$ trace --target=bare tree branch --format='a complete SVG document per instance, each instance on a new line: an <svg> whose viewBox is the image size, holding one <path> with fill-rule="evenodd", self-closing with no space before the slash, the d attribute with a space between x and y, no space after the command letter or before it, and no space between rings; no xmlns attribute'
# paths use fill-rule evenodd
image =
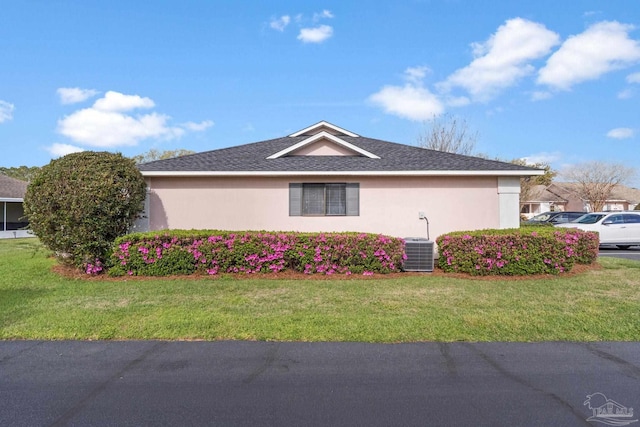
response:
<svg viewBox="0 0 640 427"><path fill-rule="evenodd" d="M577 195L584 200L588 202L592 211L602 211L606 202L611 196L612 192L617 185L622 185L628 182L635 174L635 169L616 163L610 163L599 161L593 161L571 166L566 168L561 172L561 176L566 180L576 184Z"/></svg>
<svg viewBox="0 0 640 427"><path fill-rule="evenodd" d="M469 130L469 125L465 119L460 120L448 114L446 114L440 118L436 117L425 123L425 131L418 136L417 141L417 145L424 148L441 151L460 154L469 155L473 154L478 137L478 132L473 132Z"/></svg>

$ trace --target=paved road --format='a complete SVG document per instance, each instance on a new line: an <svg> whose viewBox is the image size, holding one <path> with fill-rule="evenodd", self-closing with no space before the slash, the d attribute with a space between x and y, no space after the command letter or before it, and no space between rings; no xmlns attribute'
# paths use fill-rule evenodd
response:
<svg viewBox="0 0 640 427"><path fill-rule="evenodd" d="M586 420L594 414L584 403L588 396L599 392L623 406L635 408L636 420L640 406L640 343L426 343L404 344L228 342L80 342L0 341L0 426L15 426L382 426L584 426L605 424ZM605 401L596 394L590 403L599 405Z"/></svg>
<svg viewBox="0 0 640 427"><path fill-rule="evenodd" d="M622 258L640 261L640 246L634 246L625 250L621 250L615 247L601 247L599 252L599 256L612 257Z"/></svg>

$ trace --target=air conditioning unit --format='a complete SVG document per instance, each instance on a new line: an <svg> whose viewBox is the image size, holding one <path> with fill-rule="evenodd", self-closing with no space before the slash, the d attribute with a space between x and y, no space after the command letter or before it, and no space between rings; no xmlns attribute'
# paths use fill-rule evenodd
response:
<svg viewBox="0 0 640 427"><path fill-rule="evenodd" d="M412 237L408 238L405 238L405 252L407 257L404 263L403 270L417 272L432 272L434 268L434 242L424 238L417 238Z"/></svg>

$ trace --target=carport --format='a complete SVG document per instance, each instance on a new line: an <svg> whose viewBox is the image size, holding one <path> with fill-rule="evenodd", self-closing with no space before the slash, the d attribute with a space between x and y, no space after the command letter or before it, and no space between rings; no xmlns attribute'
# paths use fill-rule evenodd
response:
<svg viewBox="0 0 640 427"><path fill-rule="evenodd" d="M32 235L27 232L28 223L24 217L23 200L27 187L28 183L4 175L0 175L0 238L5 238L28 237Z"/></svg>

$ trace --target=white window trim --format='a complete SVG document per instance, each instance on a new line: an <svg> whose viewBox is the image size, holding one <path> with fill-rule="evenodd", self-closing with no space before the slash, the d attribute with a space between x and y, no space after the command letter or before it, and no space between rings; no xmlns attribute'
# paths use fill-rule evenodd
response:
<svg viewBox="0 0 640 427"><path fill-rule="evenodd" d="M352 137L359 137L359 135L342 128L334 125L325 121L322 121L317 123L299 131L288 136L291 137L296 137L301 136L306 134L310 131L324 127L329 128L341 134Z"/></svg>

